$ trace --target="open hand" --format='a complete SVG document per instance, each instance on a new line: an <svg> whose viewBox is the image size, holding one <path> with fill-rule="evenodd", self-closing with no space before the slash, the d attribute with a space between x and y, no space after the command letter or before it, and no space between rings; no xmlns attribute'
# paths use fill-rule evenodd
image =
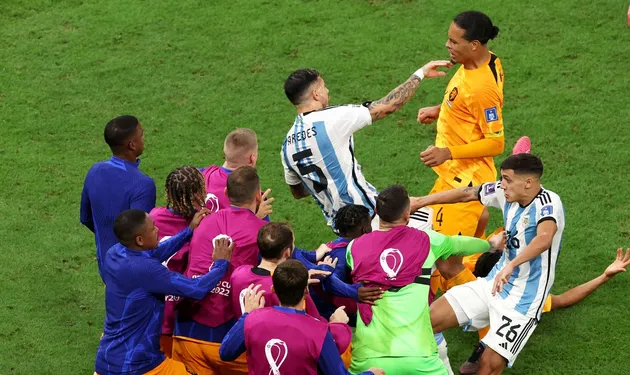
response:
<svg viewBox="0 0 630 375"><path fill-rule="evenodd" d="M258 218L263 219L269 215L273 212L272 204L275 199L276 198L270 197L269 196L270 192L271 194L271 189L267 189L263 194L262 196L262 200L257 210L256 215Z"/></svg>
<svg viewBox="0 0 630 375"><path fill-rule="evenodd" d="M324 278L330 275L332 273L328 271L319 270L315 269L310 269L308 272L309 276L308 285L319 283L320 283L320 278Z"/></svg>
<svg viewBox="0 0 630 375"><path fill-rule="evenodd" d="M358 289L358 296L359 302L365 303L371 305L376 305L376 301L382 298L384 291L379 287L370 287L360 286Z"/></svg>
<svg viewBox="0 0 630 375"><path fill-rule="evenodd" d="M446 60L438 60L436 61L431 61L422 67L423 72L425 78L433 78L437 77L446 76L446 72L437 70L440 68L449 68L453 65L450 61Z"/></svg>
<svg viewBox="0 0 630 375"><path fill-rule="evenodd" d="M606 277L610 278L622 272L627 272L626 267L630 266L630 248L626 249L625 255L622 248L617 248L617 256L614 262L609 265L604 272Z"/></svg>
<svg viewBox="0 0 630 375"><path fill-rule="evenodd" d="M212 253L212 257L213 261L220 260L225 260L230 261L234 247L235 247L235 243L228 238L219 238L214 241L214 248Z"/></svg>
<svg viewBox="0 0 630 375"><path fill-rule="evenodd" d="M503 290L503 286L509 281L514 270L514 268L511 263L508 262L501 271L497 273L493 284L492 293L493 297L497 292L501 292Z"/></svg>
<svg viewBox="0 0 630 375"><path fill-rule="evenodd" d="M335 269L338 262L338 258L333 258L330 256L326 256L323 260L323 261L318 262L318 265L325 265L329 266Z"/></svg>
<svg viewBox="0 0 630 375"><path fill-rule="evenodd" d="M244 298L244 313L249 313L257 309L265 307L265 299L263 295L266 291L263 289L261 289L261 285L259 284L254 287L252 283L245 291Z"/></svg>
<svg viewBox="0 0 630 375"><path fill-rule="evenodd" d="M325 244L321 244L315 251L316 251L316 260L319 261L328 253L332 250L332 249Z"/></svg>
<svg viewBox="0 0 630 375"><path fill-rule="evenodd" d="M195 213L189 227L190 227L190 229L194 231L199 225L202 219L213 212L206 208L202 208L202 209Z"/></svg>

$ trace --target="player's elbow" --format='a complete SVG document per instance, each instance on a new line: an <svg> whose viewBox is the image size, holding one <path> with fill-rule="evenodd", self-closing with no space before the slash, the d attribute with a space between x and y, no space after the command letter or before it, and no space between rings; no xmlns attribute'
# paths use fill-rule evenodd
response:
<svg viewBox="0 0 630 375"><path fill-rule="evenodd" d="M298 184L300 185L290 185L290 190L292 194L295 199L301 199L309 195L308 193L302 184Z"/></svg>
<svg viewBox="0 0 630 375"><path fill-rule="evenodd" d="M397 111L401 107L393 104L380 104L369 108L372 121L380 120Z"/></svg>
<svg viewBox="0 0 630 375"><path fill-rule="evenodd" d="M494 138L494 145L493 149L492 156L496 156L500 155L504 152L505 148L505 141L504 136L499 136L501 137Z"/></svg>
<svg viewBox="0 0 630 375"><path fill-rule="evenodd" d="M538 234L538 236L542 250L543 248L545 252L546 250L551 248L553 241L553 234L551 233L546 232L544 233Z"/></svg>
<svg viewBox="0 0 630 375"><path fill-rule="evenodd" d="M223 361L233 361L239 356L237 355L235 356L229 349L227 345L223 344L220 346L219 353L220 359Z"/></svg>
<svg viewBox="0 0 630 375"><path fill-rule="evenodd" d="M92 220L81 219L80 222L91 231L94 232L94 225Z"/></svg>

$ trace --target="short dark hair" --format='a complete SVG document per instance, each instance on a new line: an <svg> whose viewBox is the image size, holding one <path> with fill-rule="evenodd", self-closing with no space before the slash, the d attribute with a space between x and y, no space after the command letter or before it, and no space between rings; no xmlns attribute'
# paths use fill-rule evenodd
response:
<svg viewBox="0 0 630 375"><path fill-rule="evenodd" d="M257 238L257 242L261 256L266 260L276 260L280 258L284 250L288 248L292 248L294 239L292 231L288 223L273 222L267 224L260 228Z"/></svg>
<svg viewBox="0 0 630 375"><path fill-rule="evenodd" d="M376 212L381 220L387 222L394 222L400 219L407 210L409 210L410 200L407 191L403 185L391 185L379 194L376 200Z"/></svg>
<svg viewBox="0 0 630 375"><path fill-rule="evenodd" d="M123 115L113 119L106 124L104 131L104 137L105 141L109 146L112 151L124 146L125 143L135 132L139 123L138 119L136 117L129 115Z"/></svg>
<svg viewBox="0 0 630 375"><path fill-rule="evenodd" d="M461 29L465 30L464 37L467 41L471 41L478 40L480 43L485 45L490 40L494 39L499 34L499 28L493 24L490 18L484 13L477 11L468 11L458 14L452 21Z"/></svg>
<svg viewBox="0 0 630 375"><path fill-rule="evenodd" d="M113 230L119 242L124 244L128 244L133 242L137 234L145 224L147 213L138 209L129 209L118 215L114 222Z"/></svg>
<svg viewBox="0 0 630 375"><path fill-rule="evenodd" d="M295 106L302 102L304 95L309 87L320 77L320 73L316 70L311 68L297 70L290 74L288 78L285 80L284 87L285 93L287 97Z"/></svg>
<svg viewBox="0 0 630 375"><path fill-rule="evenodd" d="M227 182L227 194L231 203L236 204L241 204L250 203L254 197L260 190L260 180L256 168L248 166L244 166L238 168L230 173Z"/></svg>
<svg viewBox="0 0 630 375"><path fill-rule="evenodd" d="M521 153L510 156L502 162L500 169L503 170L511 169L517 174L532 174L540 178L543 174L543 164L540 158L534 155L525 153Z"/></svg>
<svg viewBox="0 0 630 375"><path fill-rule="evenodd" d="M350 204L341 208L333 218L333 226L340 236L345 237L359 230L361 227L371 222L371 218L369 209L360 205Z"/></svg>
<svg viewBox="0 0 630 375"><path fill-rule="evenodd" d="M479 277L486 277L496 264L502 256L502 252L498 251L496 252L487 252L482 254L478 259L475 265L474 272L473 271L474 276Z"/></svg>
<svg viewBox="0 0 630 375"><path fill-rule="evenodd" d="M308 284L308 272L305 266L297 260L289 259L277 266L272 276L273 286L276 295L277 295L281 305L288 306L296 306L304 297L306 288Z"/></svg>

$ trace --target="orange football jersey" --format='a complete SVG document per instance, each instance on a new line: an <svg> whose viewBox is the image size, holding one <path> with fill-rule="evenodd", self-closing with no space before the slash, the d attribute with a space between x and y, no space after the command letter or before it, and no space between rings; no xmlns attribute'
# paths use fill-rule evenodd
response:
<svg viewBox="0 0 630 375"><path fill-rule="evenodd" d="M503 136L503 120L502 115L504 74L500 59L491 53L491 57L487 63L473 70L466 70L462 65L448 84L441 107L437 125L436 147L444 147L464 145L482 139ZM440 166L433 168L437 174L454 188L472 185L476 186L482 183L496 180L496 169L492 157L448 160Z"/></svg>

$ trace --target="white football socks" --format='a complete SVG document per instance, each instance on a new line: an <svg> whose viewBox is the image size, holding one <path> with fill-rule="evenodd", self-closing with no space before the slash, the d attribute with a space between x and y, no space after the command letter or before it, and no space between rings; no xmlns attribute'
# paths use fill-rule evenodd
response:
<svg viewBox="0 0 630 375"><path fill-rule="evenodd" d="M440 358L447 370L449 375L455 375L451 367L448 355L447 343L442 333L434 334L436 341L438 345L438 354Z"/></svg>

